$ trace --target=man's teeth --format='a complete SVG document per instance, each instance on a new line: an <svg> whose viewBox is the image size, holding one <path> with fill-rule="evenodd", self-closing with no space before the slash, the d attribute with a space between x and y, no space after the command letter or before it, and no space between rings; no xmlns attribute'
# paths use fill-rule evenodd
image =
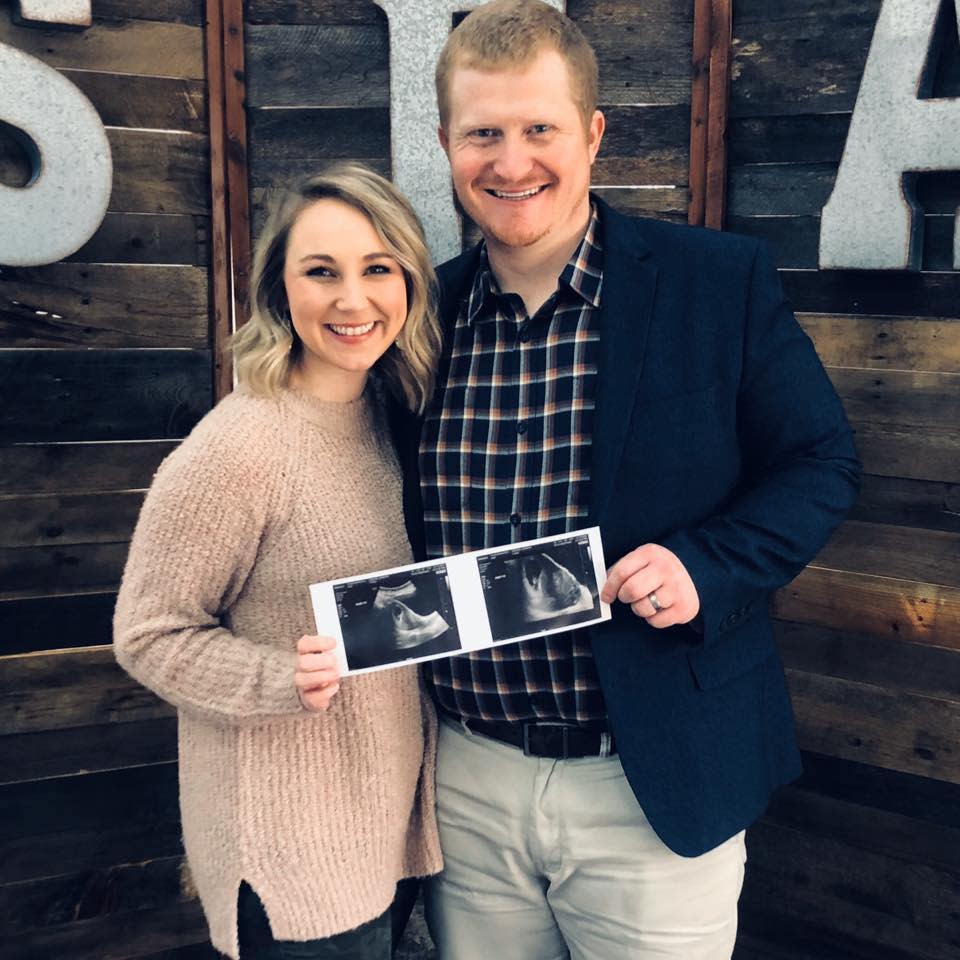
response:
<svg viewBox="0 0 960 960"><path fill-rule="evenodd" d="M524 199L536 195L543 187L536 187L525 191L519 192L511 192L495 190L492 191L498 198L514 200L515 199Z"/></svg>
<svg viewBox="0 0 960 960"><path fill-rule="evenodd" d="M342 336L359 336L370 332L374 326L374 322L362 325L343 326L330 324L330 328L336 333Z"/></svg>

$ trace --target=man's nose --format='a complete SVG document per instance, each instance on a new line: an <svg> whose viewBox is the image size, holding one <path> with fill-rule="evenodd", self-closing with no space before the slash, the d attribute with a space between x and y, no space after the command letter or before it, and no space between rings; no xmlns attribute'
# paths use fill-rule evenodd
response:
<svg viewBox="0 0 960 960"><path fill-rule="evenodd" d="M499 146L494 159L494 173L505 184L522 184L528 176L532 167L532 153L528 145L519 137L506 137Z"/></svg>

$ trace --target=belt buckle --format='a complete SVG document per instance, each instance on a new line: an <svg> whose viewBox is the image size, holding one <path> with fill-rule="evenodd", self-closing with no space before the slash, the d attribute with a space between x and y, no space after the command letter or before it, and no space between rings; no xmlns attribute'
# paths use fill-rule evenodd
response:
<svg viewBox="0 0 960 960"><path fill-rule="evenodd" d="M570 724L561 722L543 721L541 722L524 722L522 726L522 747L524 756L530 757L543 758L542 754L533 753L530 748L530 739L529 732L531 727L558 727L562 729L562 739L563 757L553 759L568 759L569 749L569 736Z"/></svg>

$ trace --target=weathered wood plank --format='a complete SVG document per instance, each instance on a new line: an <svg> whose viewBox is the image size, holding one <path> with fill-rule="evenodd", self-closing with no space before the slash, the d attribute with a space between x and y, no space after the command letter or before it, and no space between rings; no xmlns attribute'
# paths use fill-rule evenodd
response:
<svg viewBox="0 0 960 960"><path fill-rule="evenodd" d="M842 271L782 270L779 274L785 291L795 310L807 312L881 315L915 317L919 306L926 317L960 318L960 273L916 273L904 271Z"/></svg>
<svg viewBox="0 0 960 960"><path fill-rule="evenodd" d="M93 14L96 22L109 19L140 19L156 21L186 23L200 26L204 23L201 5L197 0L94 0Z"/></svg>
<svg viewBox="0 0 960 960"><path fill-rule="evenodd" d="M808 957L820 960L906 960L913 957L947 960L954 956L958 921L950 905L955 897L956 869L910 863L863 847L780 827L765 820L754 826L748 841L748 869L740 909L742 928L786 951L761 955L780 957Z"/></svg>
<svg viewBox="0 0 960 960"><path fill-rule="evenodd" d="M843 402L849 417L858 424L893 424L901 427L908 426L923 430L929 427L947 429L960 423L960 374L890 369L861 369L841 367L829 367L828 373Z"/></svg>
<svg viewBox="0 0 960 960"><path fill-rule="evenodd" d="M50 495L0 500L0 547L30 547L72 544L125 542L129 540L138 516L143 497L142 492L123 492L71 495Z"/></svg>
<svg viewBox="0 0 960 960"><path fill-rule="evenodd" d="M826 365L836 367L853 367L920 372L957 373L960 369L960 321L946 321L939 319L800 313L797 319L814 342L820 357Z"/></svg>
<svg viewBox="0 0 960 960"><path fill-rule="evenodd" d="M671 187L646 187L640 185L633 187L595 187L594 192L617 210L628 215L643 216L686 222L688 198L688 192L683 186Z"/></svg>
<svg viewBox="0 0 960 960"><path fill-rule="evenodd" d="M112 638L112 620L116 596L115 591L61 596L44 596L31 599L0 601L0 656L37 652L56 649L110 645Z"/></svg>
<svg viewBox="0 0 960 960"><path fill-rule="evenodd" d="M371 0L248 0L245 15L249 24L380 24L386 25L386 14Z"/></svg>
<svg viewBox="0 0 960 960"><path fill-rule="evenodd" d="M178 22L118 21L95 21L93 27L82 31L74 31L14 26L7 17L0 18L0 43L7 43L57 68L80 69L105 73L128 74L204 80L203 39L202 28Z"/></svg>
<svg viewBox="0 0 960 960"><path fill-rule="evenodd" d="M90 99L106 126L205 133L207 128L205 85L201 80L190 80L167 77L140 76L129 74L99 73L95 71L63 69L62 73Z"/></svg>
<svg viewBox="0 0 960 960"><path fill-rule="evenodd" d="M211 406L209 351L197 350L0 350L0 429L8 443L85 440L182 438Z"/></svg>
<svg viewBox="0 0 960 960"><path fill-rule="evenodd" d="M743 118L731 118L728 129L731 168L747 164L776 163L832 163L839 164L849 129L850 113L820 115L770 116Z"/></svg>
<svg viewBox="0 0 960 960"><path fill-rule="evenodd" d="M208 213L210 208L209 187L209 145L207 136L189 133L170 133L112 128L107 131L113 153L114 184L108 210L115 212L139 212L165 214L183 214Z"/></svg>
<svg viewBox="0 0 960 960"><path fill-rule="evenodd" d="M4 707L0 721L0 736L7 736L91 727L103 724L156 720L174 716L174 709L129 677L116 662L112 647L103 647L0 658L0 702Z"/></svg>
<svg viewBox="0 0 960 960"><path fill-rule="evenodd" d="M165 763L123 770L8 785L0 788L0 842L5 852L0 864L0 884L14 883L178 855L182 854L176 763Z"/></svg>
<svg viewBox="0 0 960 960"><path fill-rule="evenodd" d="M34 960L38 957L69 957L74 960L141 960L145 955L174 950L180 947L203 943L207 937L207 930L199 900L185 900L150 909L67 924L57 928L45 928L15 939L7 945L0 942L7 960Z"/></svg>
<svg viewBox="0 0 960 960"><path fill-rule="evenodd" d="M960 484L879 476L867 474L863 477L859 496L851 514L851 519L877 523L893 523L911 527L960 533Z"/></svg>
<svg viewBox="0 0 960 960"><path fill-rule="evenodd" d="M731 116L827 113L853 110L876 18L880 0L843 0L834 4L818 0L798 0L777 8L752 0L744 3L739 0L734 8Z"/></svg>
<svg viewBox="0 0 960 960"><path fill-rule="evenodd" d="M940 700L860 682L829 677L788 669L787 676L797 724L798 741L803 749L840 757L854 761L960 784L960 714L956 700Z"/></svg>
<svg viewBox="0 0 960 960"><path fill-rule="evenodd" d="M291 175L303 176L315 167L333 159L355 159L372 162L381 169L390 155L389 111L375 108L341 110L321 109L260 110L252 112L250 137L251 185L255 190L288 181ZM650 107L612 107L607 110L607 128L603 147L593 170L593 181L599 185L685 185L688 172L688 107L654 106Z"/></svg>
<svg viewBox="0 0 960 960"><path fill-rule="evenodd" d="M812 752L804 752L802 756L804 772L796 784L798 788L864 806L899 814L924 823L960 829L960 786L934 779L886 770Z"/></svg>
<svg viewBox="0 0 960 960"><path fill-rule="evenodd" d="M60 547L0 548L0 600L31 598L87 592L104 592L115 591L120 581L128 549L127 543L67 545Z"/></svg>
<svg viewBox="0 0 960 960"><path fill-rule="evenodd" d="M785 667L804 673L879 687L892 694L906 693L919 697L953 702L960 705L960 648L951 650L907 642L891 637L877 637L861 632L831 629L813 625L778 621L774 625L777 644Z"/></svg>
<svg viewBox="0 0 960 960"><path fill-rule="evenodd" d="M899 526L848 521L840 527L817 557L815 563L822 567L936 584L955 588L960 587L960 537L952 533L922 530Z"/></svg>
<svg viewBox="0 0 960 960"><path fill-rule="evenodd" d="M727 219L728 231L755 237L770 244L779 268L816 269L819 261L820 215L763 217L733 216ZM921 259L922 269L930 271L952 271L953 254L954 216L941 214L924 217L923 240Z"/></svg>
<svg viewBox="0 0 960 960"><path fill-rule="evenodd" d="M177 722L175 717L165 717L155 720L135 721L0 737L0 784L27 782L47 778L123 769L130 767L177 760Z"/></svg>
<svg viewBox="0 0 960 960"><path fill-rule="evenodd" d="M58 263L36 268L0 268L0 347L116 347L205 348L208 342L209 302L207 270L188 266L99 265Z"/></svg>
<svg viewBox="0 0 960 960"><path fill-rule="evenodd" d="M960 833L955 827L926 821L895 812L879 809L875 805L851 802L797 787L789 787L777 792L764 818L765 822L785 828L818 835L901 859L954 869L960 864ZM876 769L880 775L887 772Z"/></svg>
<svg viewBox="0 0 960 960"><path fill-rule="evenodd" d="M247 33L249 104L253 107L335 107L352 108L389 106L389 47L386 23L342 24L317 21L306 24L250 24ZM605 107L615 104L686 104L690 90L689 50L691 39L691 22L669 18L656 20L587 23L583 28L601 63L600 103Z"/></svg>
<svg viewBox="0 0 960 960"><path fill-rule="evenodd" d="M84 492L141 489L148 487L159 463L176 445L175 440L127 441L126 442L29 444L0 447L0 496L30 495L61 492Z"/></svg>
<svg viewBox="0 0 960 960"><path fill-rule="evenodd" d="M177 855L139 863L121 864L103 869L93 870L0 886L0 936L11 936L42 928L153 907L182 898L180 876L183 858Z"/></svg>
<svg viewBox="0 0 960 960"><path fill-rule="evenodd" d="M163 215L128 213L108 213L100 227L90 240L74 254L64 260L71 262L158 265L184 265L207 266L210 260L210 221L206 215Z"/></svg>
<svg viewBox="0 0 960 960"><path fill-rule="evenodd" d="M960 650L960 590L954 587L902 579L882 573L878 575L853 572L821 566L819 557L815 565L808 566L793 582L775 593L772 603L772 613L781 619L950 649Z"/></svg>

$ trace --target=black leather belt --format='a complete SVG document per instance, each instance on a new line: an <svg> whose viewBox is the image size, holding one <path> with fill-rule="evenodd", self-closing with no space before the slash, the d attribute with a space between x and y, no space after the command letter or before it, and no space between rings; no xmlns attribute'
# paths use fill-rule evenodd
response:
<svg viewBox="0 0 960 960"><path fill-rule="evenodd" d="M539 722L487 721L461 717L441 709L442 714L455 723L473 732L521 749L526 756L556 759L576 759L588 757L605 757L616 753L616 746L612 733L606 730L562 721Z"/></svg>

